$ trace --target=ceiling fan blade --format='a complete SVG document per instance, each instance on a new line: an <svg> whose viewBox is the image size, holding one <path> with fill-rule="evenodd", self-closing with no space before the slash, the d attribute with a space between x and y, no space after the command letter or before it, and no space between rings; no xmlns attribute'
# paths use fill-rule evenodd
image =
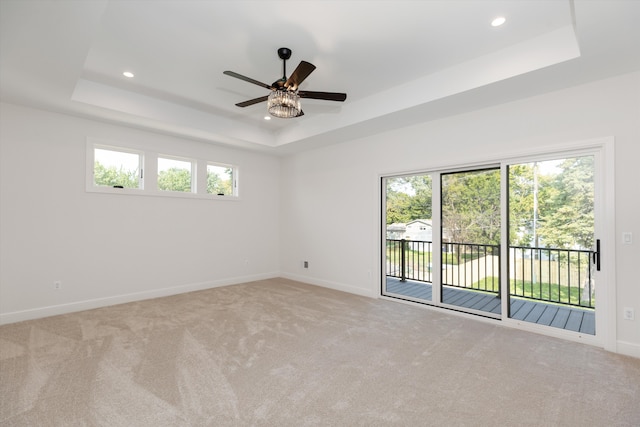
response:
<svg viewBox="0 0 640 427"><path fill-rule="evenodd" d="M347 95L344 93L325 92L309 91L299 91L298 93L301 98L318 99L324 100L339 101L341 102L346 100Z"/></svg>
<svg viewBox="0 0 640 427"><path fill-rule="evenodd" d="M236 106L241 107L245 107L253 105L262 102L267 101L268 97L269 96L265 96L253 99L239 103L235 104Z"/></svg>
<svg viewBox="0 0 640 427"><path fill-rule="evenodd" d="M312 64L302 60L298 66L287 80L284 86L288 88L292 88L294 90L314 71L316 67Z"/></svg>
<svg viewBox="0 0 640 427"><path fill-rule="evenodd" d="M223 74L240 79L241 80L260 86L267 89L275 89L271 86L266 84L250 78L234 72L232 71L224 71Z"/></svg>

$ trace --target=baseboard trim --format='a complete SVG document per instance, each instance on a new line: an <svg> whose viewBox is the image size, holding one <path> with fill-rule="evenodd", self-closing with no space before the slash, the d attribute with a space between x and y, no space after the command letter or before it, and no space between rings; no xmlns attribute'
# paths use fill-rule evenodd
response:
<svg viewBox="0 0 640 427"><path fill-rule="evenodd" d="M373 298L377 298L378 294L370 290L359 288L345 284L336 282L328 281L320 279L288 273L281 273L280 277L300 282L323 287L358 295Z"/></svg>
<svg viewBox="0 0 640 427"><path fill-rule="evenodd" d="M146 291L68 303L0 314L0 325L7 324L65 314L98 308L120 304L174 295L219 287L275 278L281 275L277 272L269 273L236 277L182 285Z"/></svg>
<svg viewBox="0 0 640 427"><path fill-rule="evenodd" d="M637 358L640 358L640 345L628 342L622 341L617 341L617 353Z"/></svg>

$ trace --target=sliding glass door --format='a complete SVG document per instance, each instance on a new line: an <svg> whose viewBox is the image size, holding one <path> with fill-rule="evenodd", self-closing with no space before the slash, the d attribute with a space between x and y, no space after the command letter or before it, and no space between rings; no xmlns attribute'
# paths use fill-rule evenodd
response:
<svg viewBox="0 0 640 427"><path fill-rule="evenodd" d="M577 152L571 155L529 157L471 169L447 170L382 177L383 221L383 270L382 291L384 295L503 320L507 319L588 334L595 335L596 276L599 260L599 242L596 238L596 152Z"/></svg>
<svg viewBox="0 0 640 427"><path fill-rule="evenodd" d="M508 165L509 187L509 236L508 264L509 278L509 317L517 320L595 335L595 272L597 268L598 244L595 238L595 172L593 155L584 155L545 160L539 160Z"/></svg>
<svg viewBox="0 0 640 427"><path fill-rule="evenodd" d="M441 245L442 277L440 283L442 303L466 311L475 312L498 317L501 313L500 270L501 202L500 167L478 170L444 173L440 175L441 189Z"/></svg>
<svg viewBox="0 0 640 427"><path fill-rule="evenodd" d="M385 200L384 216L385 220L385 281L382 292L403 298L421 301L433 301L433 266L434 230L432 206L432 177L428 174L389 177L383 179L383 196Z"/></svg>

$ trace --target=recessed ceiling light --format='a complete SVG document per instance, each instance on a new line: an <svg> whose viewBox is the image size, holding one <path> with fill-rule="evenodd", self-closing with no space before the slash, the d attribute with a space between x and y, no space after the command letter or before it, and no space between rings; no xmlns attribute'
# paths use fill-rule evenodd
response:
<svg viewBox="0 0 640 427"><path fill-rule="evenodd" d="M506 18L502 16L498 16L500 17L496 17L491 23L491 24L493 27L497 27L502 25L506 22Z"/></svg>
<svg viewBox="0 0 640 427"><path fill-rule="evenodd" d="M264 116L264 120L271 120L271 117L269 116Z"/></svg>
<svg viewBox="0 0 640 427"><path fill-rule="evenodd" d="M123 71L123 75L128 78L133 78L134 76L134 74L133 73L129 71L125 71L124 73Z"/></svg>

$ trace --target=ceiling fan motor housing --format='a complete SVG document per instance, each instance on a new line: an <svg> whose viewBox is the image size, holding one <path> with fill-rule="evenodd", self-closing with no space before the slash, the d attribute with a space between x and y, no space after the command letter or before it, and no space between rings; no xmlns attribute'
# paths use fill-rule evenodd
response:
<svg viewBox="0 0 640 427"><path fill-rule="evenodd" d="M289 48L283 47L278 49L278 55L280 59L287 60L291 57L292 52Z"/></svg>

